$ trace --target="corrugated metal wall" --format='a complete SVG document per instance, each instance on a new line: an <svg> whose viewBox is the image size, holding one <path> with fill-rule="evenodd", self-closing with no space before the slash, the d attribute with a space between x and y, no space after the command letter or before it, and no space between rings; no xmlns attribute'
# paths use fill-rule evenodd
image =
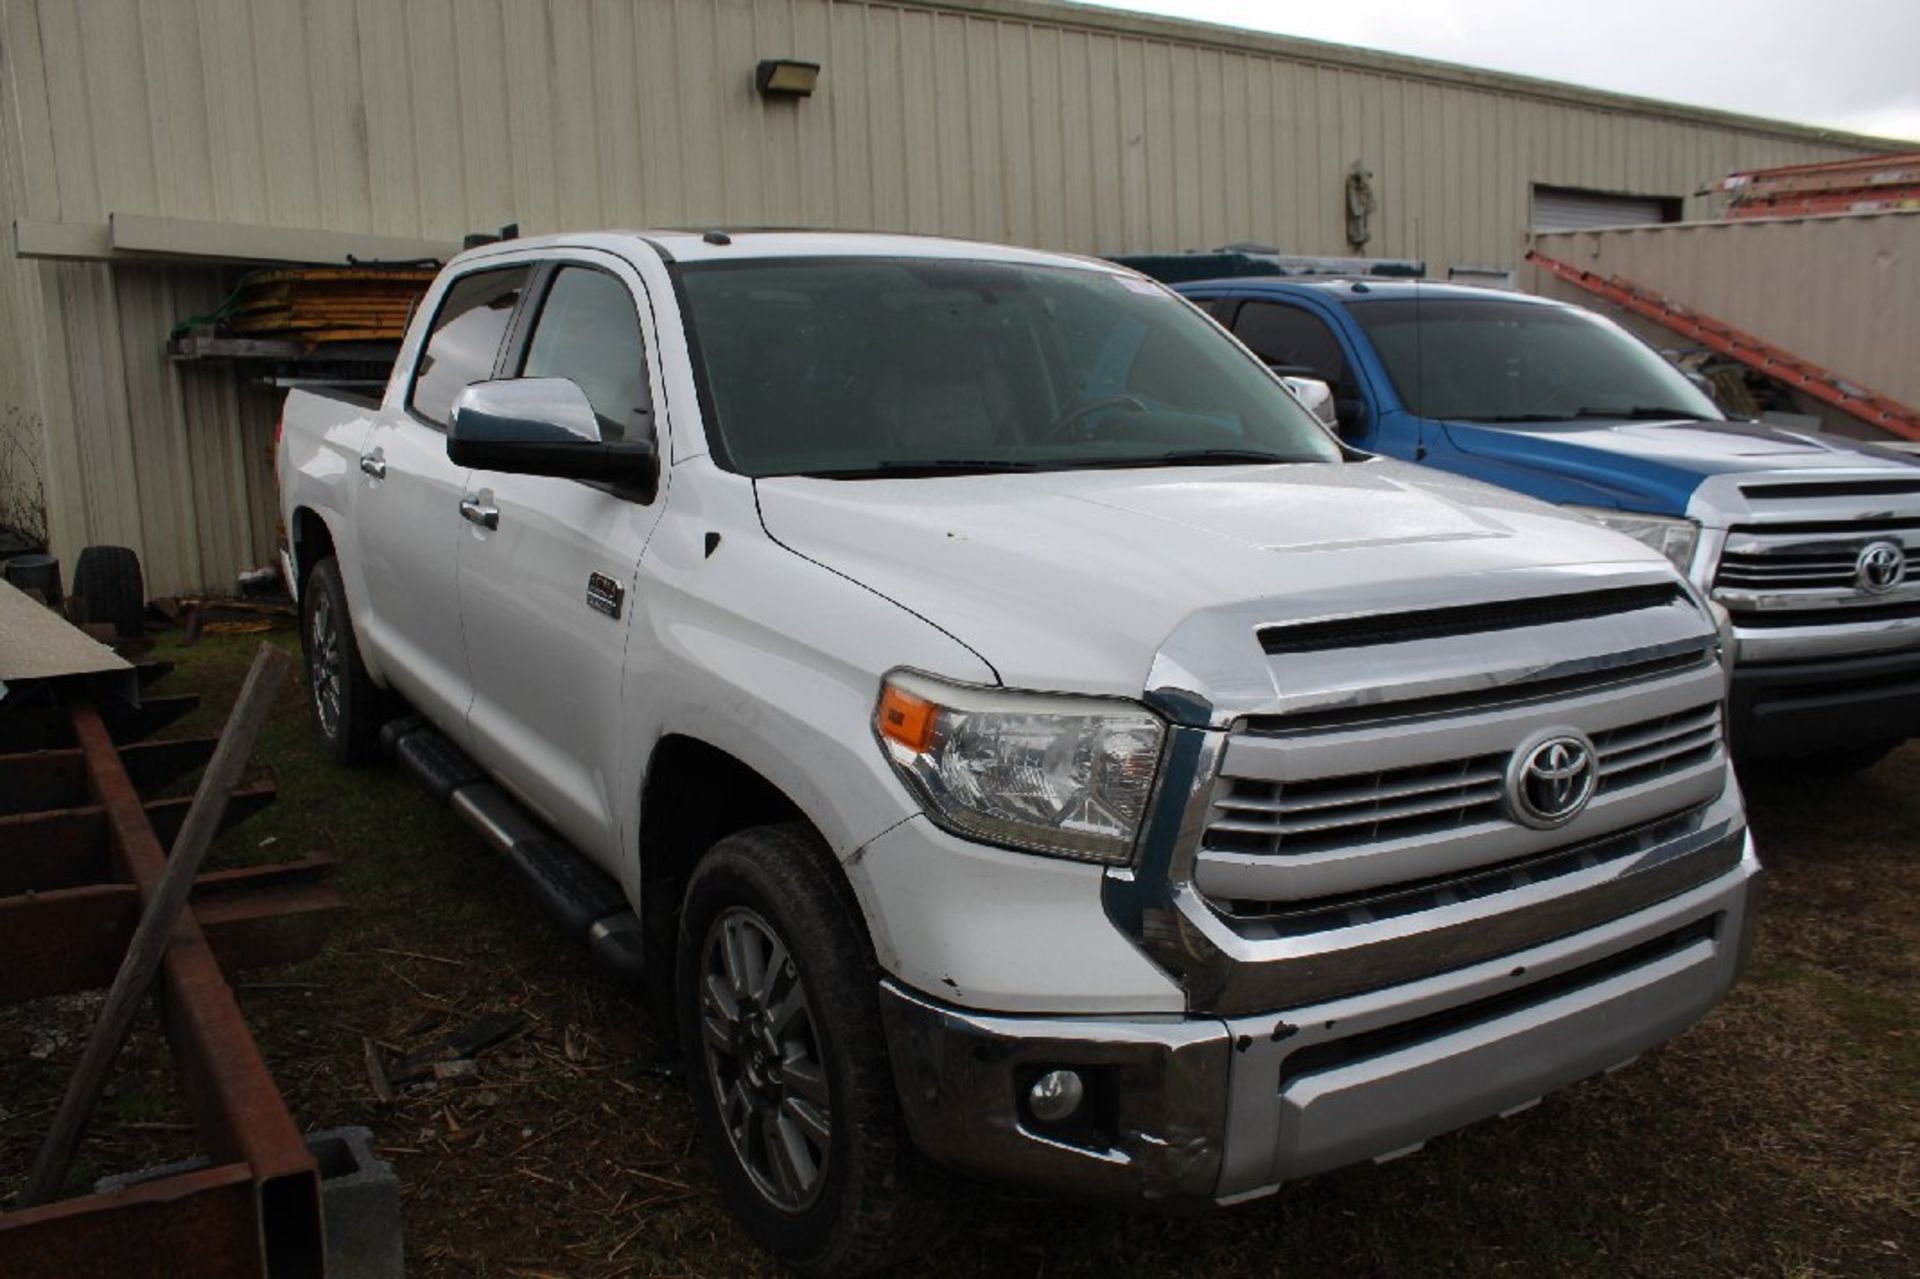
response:
<svg viewBox="0 0 1920 1279"><path fill-rule="evenodd" d="M19 216L96 224L113 212L446 238L516 220L527 233L578 227L754 223L905 229L1097 252L1200 247L1250 239L1308 253L1345 252L1342 181L1353 160L1370 166L1379 203L1368 253L1483 265L1516 262L1533 183L1685 198L1730 170L1832 158L1859 150L1813 134L1323 46L1016 0L931 4L846 0L275 0L0 0L10 175ZM59 320L42 365L56 534L62 545L136 535L156 590L227 584L271 536L254 519L263 477L250 453L268 415L251 397L196 388L199 375L170 373L157 353L168 323L211 300L218 286L207 272L150 275L96 266L40 266L37 285ZM763 102L751 88L758 59L791 55L824 64L820 93L805 102ZM34 310L31 291L0 275L10 305Z"/></svg>
<svg viewBox="0 0 1920 1279"><path fill-rule="evenodd" d="M1536 235L1538 251L1587 271L1620 276L1772 343L1909 406L1920 406L1920 211L1827 217L1699 223ZM1592 306L1594 296L1539 272L1537 291Z"/></svg>

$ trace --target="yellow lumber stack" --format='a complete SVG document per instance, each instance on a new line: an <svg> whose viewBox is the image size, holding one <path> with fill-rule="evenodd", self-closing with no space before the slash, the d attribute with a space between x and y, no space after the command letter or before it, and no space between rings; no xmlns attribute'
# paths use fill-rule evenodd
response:
<svg viewBox="0 0 1920 1279"><path fill-rule="evenodd" d="M430 268L352 267L316 267L259 271L245 278L225 309L225 327L236 336L293 340L312 344L353 341L396 341L402 338L411 307L437 273Z"/></svg>

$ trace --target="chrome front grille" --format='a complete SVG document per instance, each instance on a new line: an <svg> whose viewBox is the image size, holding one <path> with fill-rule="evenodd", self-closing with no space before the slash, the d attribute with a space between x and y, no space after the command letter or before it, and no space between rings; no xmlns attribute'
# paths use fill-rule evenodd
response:
<svg viewBox="0 0 1920 1279"><path fill-rule="evenodd" d="M1604 795L1610 790L1636 786L1690 768L1711 756L1721 745L1723 730L1720 704L1716 703L1595 735L1594 741L1599 760L1600 779L1597 793Z"/></svg>
<svg viewBox="0 0 1920 1279"><path fill-rule="evenodd" d="M1290 857L1364 848L1368 845L1509 823L1504 812L1502 788L1510 753L1499 751L1401 768L1290 782L1222 777L1203 840L1205 849ZM1715 754L1722 736L1718 702L1636 722L1592 735L1600 774L1595 796L1641 785L1693 767Z"/></svg>
<svg viewBox="0 0 1920 1279"><path fill-rule="evenodd" d="M1857 546L1829 544L1789 553L1752 552L1723 554L1716 582L1716 586L1760 591L1852 588L1856 579Z"/></svg>
<svg viewBox="0 0 1920 1279"><path fill-rule="evenodd" d="M1265 714L1249 717L1228 737L1199 825L1192 872L1196 888L1229 915L1315 908L1315 903L1403 891L1404 887L1536 858L1697 809L1724 793L1728 769L1721 712L1725 672L1711 654L1696 646L1687 661L1625 662L1574 681L1549 675L1535 682L1538 696L1520 696L1526 682L1472 700L1385 697L1358 714ZM1593 743L1597 773L1592 797L1574 817L1552 830L1522 823L1509 815L1508 772L1521 748L1562 732L1582 733Z"/></svg>
<svg viewBox="0 0 1920 1279"><path fill-rule="evenodd" d="M1920 600L1920 574L1909 568L1906 581L1889 590L1870 591L1861 584L1861 553L1878 542L1901 546L1910 563L1920 559L1920 519L1891 517L1835 521L1742 525L1729 530L1713 583L1713 596L1737 616L1762 624L1826 624L1851 621L1847 611Z"/></svg>

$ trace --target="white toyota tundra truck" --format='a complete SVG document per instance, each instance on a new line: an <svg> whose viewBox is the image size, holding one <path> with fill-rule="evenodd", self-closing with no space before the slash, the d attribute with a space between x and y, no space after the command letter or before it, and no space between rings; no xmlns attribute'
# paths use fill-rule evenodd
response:
<svg viewBox="0 0 1920 1279"><path fill-rule="evenodd" d="M1660 553L1525 498L1344 447L1222 328L1162 286L1103 262L935 239L864 234L597 233L496 243L455 258L426 295L379 402L297 391L287 401L276 461L319 732L343 763L395 754L515 864L555 916L669 1013L724 1197L763 1245L803 1271L840 1274L890 1263L937 1238L948 1170L1079 1199L1239 1202L1316 1171L1387 1155L1630 1060L1698 1020L1736 978L1758 869L1724 744L1723 627Z"/></svg>

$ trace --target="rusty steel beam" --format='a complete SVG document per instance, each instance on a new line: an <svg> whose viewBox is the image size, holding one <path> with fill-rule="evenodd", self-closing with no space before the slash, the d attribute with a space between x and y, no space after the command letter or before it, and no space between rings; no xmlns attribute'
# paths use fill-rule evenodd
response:
<svg viewBox="0 0 1920 1279"><path fill-rule="evenodd" d="M257 1196L258 1235L272 1279L317 1279L324 1267L317 1165L277 1090L193 910L177 919L154 992L202 1149L217 1162L242 1162L251 1170ZM165 854L149 823L138 792L98 711L84 704L71 710L74 740L83 754L94 800L105 810L117 868L137 887L143 900L155 893L165 868Z"/></svg>
<svg viewBox="0 0 1920 1279"><path fill-rule="evenodd" d="M81 749L69 748L0 755L0 815L83 806L88 803L89 777ZM120 765L138 792L161 789L187 776L210 758L217 743L216 737L197 737L131 744L119 749Z"/></svg>
<svg viewBox="0 0 1920 1279"><path fill-rule="evenodd" d="M101 884L0 898L0 1004L106 986L112 981L139 913L139 893L129 884Z"/></svg>
<svg viewBox="0 0 1920 1279"><path fill-rule="evenodd" d="M12 709L0 721L0 754L67 748L74 744L68 712L60 706ZM143 699L138 706L111 701L98 709L115 743L136 742L173 723L199 706L199 696L186 695ZM146 681L145 666L138 669L143 686Z"/></svg>
<svg viewBox="0 0 1920 1279"><path fill-rule="evenodd" d="M0 897L0 1004L103 987L110 984L139 917L140 893L131 883L108 883ZM208 945L229 982L250 969L305 960L317 954L344 906L327 881L335 864L326 857L288 863L205 873L197 878L191 903Z"/></svg>
<svg viewBox="0 0 1920 1279"><path fill-rule="evenodd" d="M272 1279L261 1244L260 1204L252 1170L244 1164L229 1163L131 1185L113 1192L80 1196L0 1215L0 1275L164 1279L190 1275L237 1279Z"/></svg>
<svg viewBox="0 0 1920 1279"><path fill-rule="evenodd" d="M0 816L0 897L111 882L113 876L107 850L108 837L104 811L95 806Z"/></svg>
<svg viewBox="0 0 1920 1279"><path fill-rule="evenodd" d="M104 810L96 804L0 816L0 896L110 882L114 876L107 853L108 833ZM261 810L276 797L276 786L270 778L262 778L234 791L222 823L223 831ZM146 802L147 815L162 846L170 846L192 801L188 796Z"/></svg>

